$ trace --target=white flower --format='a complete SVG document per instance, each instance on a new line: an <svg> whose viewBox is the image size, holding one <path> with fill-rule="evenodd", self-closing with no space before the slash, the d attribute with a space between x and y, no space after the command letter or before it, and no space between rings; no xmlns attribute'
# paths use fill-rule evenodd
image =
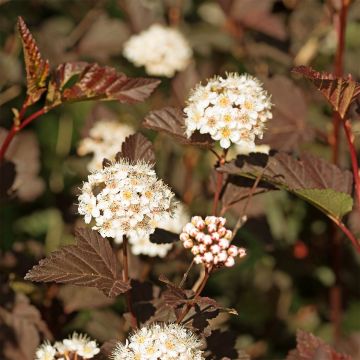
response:
<svg viewBox="0 0 360 360"><path fill-rule="evenodd" d="M98 347L96 342L90 339L87 335L74 333L67 339L65 339L61 342L56 342L53 347L47 342L40 346L36 352L36 356L35 360L40 360L71 359L75 358L80 360L83 359L90 359L100 352L100 348Z"/></svg>
<svg viewBox="0 0 360 360"><path fill-rule="evenodd" d="M143 254L152 257L158 256L159 257L165 257L170 250L174 246L171 244L157 244L150 242L149 235L139 236L139 234L131 234L129 237L129 242L131 245L131 250L134 255L138 255ZM168 217L161 220L157 223L156 227L170 231L176 233L180 233L183 227L189 220L189 216L183 204L178 203L177 207L174 212L173 217Z"/></svg>
<svg viewBox="0 0 360 360"><path fill-rule="evenodd" d="M121 243L124 235L134 238L146 237L154 231L156 226L172 217L176 204L173 199L174 195L162 181L157 179L155 172L151 166L143 162L131 164L124 160L120 160L103 169L95 172L88 177L88 182L83 183L82 191L78 199L79 203L78 209L80 214L84 216L85 222L89 223L93 217L96 225L92 228L97 229L103 237L113 237L117 243Z"/></svg>
<svg viewBox="0 0 360 360"><path fill-rule="evenodd" d="M272 118L270 97L264 89L258 79L247 74L241 75L235 73L233 74L228 74L226 78L219 77L215 77L209 80L206 85L199 84L191 93L184 110L185 116L186 134L189 138L197 129L202 133L209 133L213 139L219 141L222 148L229 148L232 143L238 144L241 148L252 149L255 147L255 137L262 138L266 121Z"/></svg>
<svg viewBox="0 0 360 360"><path fill-rule="evenodd" d="M138 330L126 341L125 346L121 343L118 344L112 355L112 360L132 360L139 359L143 360L147 359L156 360L201 360L205 359L203 353L200 349L203 343L191 331L180 325L172 323L170 324L153 324Z"/></svg>
<svg viewBox="0 0 360 360"><path fill-rule="evenodd" d="M178 30L158 24L154 24L146 30L136 35L134 35L125 43L123 53L126 58L137 66L145 66L146 72L150 75L171 77L174 76L175 72L184 70L190 61L192 56L192 51L187 41Z"/></svg>
<svg viewBox="0 0 360 360"><path fill-rule="evenodd" d="M89 132L88 136L80 141L77 151L80 156L83 156L92 153L93 157L87 166L88 170L93 171L102 169L102 164L104 157L110 160L114 160L115 156L121 149L121 145L127 136L134 134L135 130L133 128L126 124L104 119L96 122Z"/></svg>
<svg viewBox="0 0 360 360"><path fill-rule="evenodd" d="M35 360L51 360L55 359L56 351L56 349L48 342L46 342L43 344L37 349L36 354Z"/></svg>

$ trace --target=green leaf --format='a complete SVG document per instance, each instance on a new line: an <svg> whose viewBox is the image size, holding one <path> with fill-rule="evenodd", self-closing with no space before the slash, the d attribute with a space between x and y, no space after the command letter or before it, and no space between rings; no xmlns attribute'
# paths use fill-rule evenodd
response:
<svg viewBox="0 0 360 360"><path fill-rule="evenodd" d="M295 194L307 201L328 215L334 216L339 219L351 211L353 206L353 199L349 194L338 192L332 189L298 189L293 191Z"/></svg>

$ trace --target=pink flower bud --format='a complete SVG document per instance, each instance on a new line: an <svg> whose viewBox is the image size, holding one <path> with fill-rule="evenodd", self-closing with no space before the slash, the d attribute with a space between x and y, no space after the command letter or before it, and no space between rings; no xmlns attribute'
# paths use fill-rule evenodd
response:
<svg viewBox="0 0 360 360"><path fill-rule="evenodd" d="M199 251L201 254L205 253L207 249L206 245L202 244L200 244L199 247Z"/></svg>
<svg viewBox="0 0 360 360"><path fill-rule="evenodd" d="M246 249L244 248L238 248L238 256L241 258L245 256L246 256Z"/></svg>
<svg viewBox="0 0 360 360"><path fill-rule="evenodd" d="M218 254L221 250L220 246L216 244L215 244L211 246L211 250L213 254Z"/></svg>
<svg viewBox="0 0 360 360"><path fill-rule="evenodd" d="M229 240L231 240L232 236L232 231L230 230L226 230L226 233L224 237Z"/></svg>
<svg viewBox="0 0 360 360"><path fill-rule="evenodd" d="M229 240L225 239L226 238L221 238L219 241L219 246L223 249L225 250L226 248L227 250L230 244Z"/></svg>
<svg viewBox="0 0 360 360"><path fill-rule="evenodd" d="M212 240L214 241L218 241L220 238L220 236L218 232L213 232L211 235Z"/></svg>
<svg viewBox="0 0 360 360"><path fill-rule="evenodd" d="M193 247L194 245L193 241L190 239L189 239L185 241L184 242L183 244L184 248L189 249Z"/></svg>
<svg viewBox="0 0 360 360"><path fill-rule="evenodd" d="M199 216L194 216L191 218L191 222L195 227L196 225L199 221L203 221L203 219Z"/></svg>
<svg viewBox="0 0 360 360"><path fill-rule="evenodd" d="M217 231L217 227L216 224L211 223L207 225L207 228L209 233L213 233L213 232Z"/></svg>
<svg viewBox="0 0 360 360"><path fill-rule="evenodd" d="M222 227L225 225L226 221L226 219L222 217L218 217L218 222L219 226L223 226Z"/></svg>
<svg viewBox="0 0 360 360"><path fill-rule="evenodd" d="M203 230L205 227L206 226L204 221L202 219L198 221L197 221L195 225L199 230Z"/></svg>
<svg viewBox="0 0 360 360"><path fill-rule="evenodd" d="M189 240L190 236L189 238L189 234L185 233L181 233L180 236L180 240L183 241Z"/></svg>
<svg viewBox="0 0 360 360"><path fill-rule="evenodd" d="M210 252L206 252L203 256L203 260L208 263L211 263L213 260L213 254Z"/></svg>
<svg viewBox="0 0 360 360"><path fill-rule="evenodd" d="M214 265L218 264L219 260L217 255L215 255L213 260L213 264L216 264Z"/></svg>
<svg viewBox="0 0 360 360"><path fill-rule="evenodd" d="M235 263L235 261L233 257L229 256L224 265L227 267L232 267Z"/></svg>
<svg viewBox="0 0 360 360"><path fill-rule="evenodd" d="M194 255L200 254L199 253L199 246L198 245L194 245L191 250L191 251L193 254Z"/></svg>
<svg viewBox="0 0 360 360"><path fill-rule="evenodd" d="M237 256L239 252L237 247L234 245L230 245L230 246L227 251L230 256L235 257Z"/></svg>
<svg viewBox="0 0 360 360"><path fill-rule="evenodd" d="M195 237L198 242L204 242L204 240L205 234L203 232L199 232L196 236L197 237Z"/></svg>
<svg viewBox="0 0 360 360"><path fill-rule="evenodd" d="M203 241L205 245L210 245L214 242L213 241L210 235L205 235Z"/></svg>
<svg viewBox="0 0 360 360"><path fill-rule="evenodd" d="M225 227L221 227L217 230L217 234L218 233L220 237L224 237L224 234L225 236L227 230L226 229Z"/></svg>
<svg viewBox="0 0 360 360"><path fill-rule="evenodd" d="M186 233L190 234L193 229L195 229L194 225L190 223L188 223L184 226L183 231L185 233Z"/></svg>
<svg viewBox="0 0 360 360"><path fill-rule="evenodd" d="M197 264L199 264L203 262L202 257L200 255L196 255L194 258L194 262Z"/></svg>
<svg viewBox="0 0 360 360"><path fill-rule="evenodd" d="M189 231L190 236L194 237L195 238L199 232L199 230L195 228L191 229L190 233Z"/></svg>
<svg viewBox="0 0 360 360"><path fill-rule="evenodd" d="M218 219L214 216L207 216L205 219L205 224L207 225L211 224L215 224L216 223L216 219Z"/></svg>
<svg viewBox="0 0 360 360"><path fill-rule="evenodd" d="M219 262L225 262L227 260L228 256L227 252L223 251L218 254L218 258Z"/></svg>

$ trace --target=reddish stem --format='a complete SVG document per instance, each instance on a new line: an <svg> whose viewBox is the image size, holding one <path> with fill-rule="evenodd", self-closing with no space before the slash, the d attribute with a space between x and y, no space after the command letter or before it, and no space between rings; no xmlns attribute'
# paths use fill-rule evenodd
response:
<svg viewBox="0 0 360 360"><path fill-rule="evenodd" d="M129 270L128 261L128 254L127 250L128 246L128 240L126 236L124 234L123 239L123 279L124 283L129 281L129 275L128 268ZM135 314L133 310L131 296L131 290L130 290L126 292L126 297L127 307L130 313L131 321L131 325L133 329L137 329L137 320Z"/></svg>
<svg viewBox="0 0 360 360"><path fill-rule="evenodd" d="M360 255L360 243L347 227L340 221L337 219L330 216L329 217L343 232L349 239L352 243L355 248Z"/></svg>
<svg viewBox="0 0 360 360"><path fill-rule="evenodd" d="M25 127L31 122L37 118L45 113L46 113L47 109L45 107L32 114L28 117L22 122L19 125L15 123L12 127L10 131L8 133L0 149L0 162L4 157L6 152L11 142L17 133ZM19 121L21 121L21 119L20 114L25 112L24 107L25 106L23 106L19 114Z"/></svg>
<svg viewBox="0 0 360 360"><path fill-rule="evenodd" d="M337 36L338 40L334 64L334 70L335 76L340 77L343 75L344 54L345 50L345 37L349 0L343 0L341 8L338 17L336 25L337 31ZM333 131L331 141L332 145L332 158L334 163L337 164L338 160L339 144L339 137L341 118L338 113L334 112L333 117Z"/></svg>
<svg viewBox="0 0 360 360"><path fill-rule="evenodd" d="M354 141L354 136L351 129L351 125L349 120L345 120L347 121L343 121L344 128L347 140L350 153L353 172L355 184L355 189L357 200L357 205L360 206L360 180L359 167L357 159L357 155L355 146Z"/></svg>
<svg viewBox="0 0 360 360"><path fill-rule="evenodd" d="M177 323L180 323L185 317L194 305L195 304L197 299L200 295L206 284L210 276L212 269L205 268L205 272L204 276L195 293L194 297L191 302L188 303L185 308L183 312L179 315L177 319Z"/></svg>

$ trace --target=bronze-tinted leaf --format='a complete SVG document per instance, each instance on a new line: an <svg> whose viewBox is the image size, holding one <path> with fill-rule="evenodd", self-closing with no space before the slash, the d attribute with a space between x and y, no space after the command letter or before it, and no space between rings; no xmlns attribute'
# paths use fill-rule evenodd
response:
<svg viewBox="0 0 360 360"><path fill-rule="evenodd" d="M114 299L105 296L102 292L95 288L88 287L84 287L80 288L76 286L69 285L65 285L60 288L59 292L58 297L63 303L65 313L72 313L72 312L84 309L93 309L108 306L114 303Z"/></svg>
<svg viewBox="0 0 360 360"><path fill-rule="evenodd" d="M143 127L165 133L175 138L176 141L183 144L195 145L203 147L210 148L214 142L208 134L195 133L189 138L186 137L185 132L185 123L183 114L181 110L177 108L167 107L160 110L153 111L148 114L145 118L143 122Z"/></svg>
<svg viewBox="0 0 360 360"><path fill-rule="evenodd" d="M144 136L140 133L136 133L136 134L128 136L125 140L122 145L121 151L115 157L116 161L119 161L120 158L125 158L131 161L131 162L144 161L148 163L155 163L155 155L153 149L152 143Z"/></svg>
<svg viewBox="0 0 360 360"><path fill-rule="evenodd" d="M46 325L41 318L40 312L31 304L26 296L22 294L17 294L15 300L14 306L11 311L0 306L0 324L2 331L7 332L6 336L7 340L3 346L3 350L6 359L13 360L23 359L24 360L30 360L34 359L36 349L40 343L40 334L41 334L49 339L52 337Z"/></svg>
<svg viewBox="0 0 360 360"><path fill-rule="evenodd" d="M159 85L160 81L156 79L144 78L129 78L123 73L117 72L113 67L101 66L95 63L92 64L84 62L69 62L58 66L49 85L47 100L48 106L54 106L66 101L103 100L107 101L116 100L122 103L134 103L144 101L154 90ZM67 87L68 81L75 76L77 76L75 83Z"/></svg>
<svg viewBox="0 0 360 360"><path fill-rule="evenodd" d="M267 128L264 133L264 137L260 142L264 144L270 145L271 149L286 151L297 151L304 142L309 141L313 138L314 134L312 130L307 124L306 120L307 116L307 105L302 90L286 77L277 75L270 79L264 80L264 87L268 90L271 95L271 100L274 105L273 110L273 118L267 124Z"/></svg>
<svg viewBox="0 0 360 360"><path fill-rule="evenodd" d="M294 67L293 72L301 75L310 80L325 97L332 106L334 110L338 112L343 119L349 107L356 99L360 93L360 84L352 79L350 76L347 78L343 78L337 77L330 73L324 72L318 72L309 67L304 66Z"/></svg>
<svg viewBox="0 0 360 360"><path fill-rule="evenodd" d="M207 348L216 359L221 359L225 358L234 359L238 359L238 353L235 348L236 340L236 335L234 332L226 331L222 331L217 329L211 332L210 336L206 337Z"/></svg>
<svg viewBox="0 0 360 360"><path fill-rule="evenodd" d="M130 290L130 284L122 280L121 268L116 256L107 240L101 237L98 233L87 228L81 228L76 231L77 240L77 244L66 246L54 252L48 257L42 260L27 273L25 279L40 282L54 282L71 284L80 286L95 287L101 290L109 297L113 297Z"/></svg>
<svg viewBox="0 0 360 360"><path fill-rule="evenodd" d="M27 80L27 94L28 96L27 105L30 105L36 102L46 90L46 81L49 74L49 65L48 61L42 58L40 52L34 39L21 16L18 19L18 28L21 38L23 47L26 70Z"/></svg>
<svg viewBox="0 0 360 360"><path fill-rule="evenodd" d="M269 156L265 154L255 153L245 156L238 156L237 159L221 167L219 170L229 174L255 179L260 175L262 180L278 188L287 190L308 201L328 215L339 219L351 210L353 202L351 195L352 189L352 176L351 172L341 170L336 166L322 159L309 154L303 154L299 160L285 153L278 152Z"/></svg>
<svg viewBox="0 0 360 360"><path fill-rule="evenodd" d="M313 335L302 330L297 330L297 345L295 350L290 351L286 359L287 360L313 360L318 359L341 360L352 360L352 357L348 355L339 353L333 349L321 339Z"/></svg>

